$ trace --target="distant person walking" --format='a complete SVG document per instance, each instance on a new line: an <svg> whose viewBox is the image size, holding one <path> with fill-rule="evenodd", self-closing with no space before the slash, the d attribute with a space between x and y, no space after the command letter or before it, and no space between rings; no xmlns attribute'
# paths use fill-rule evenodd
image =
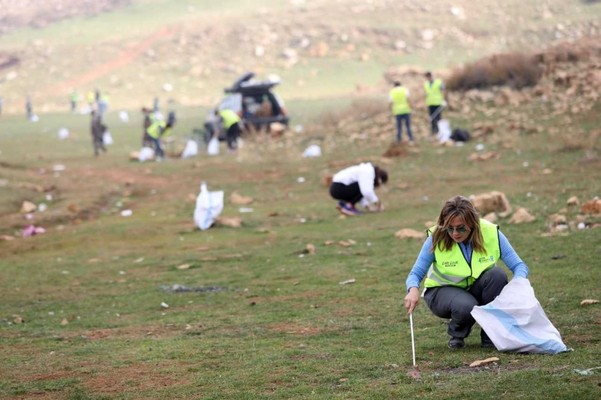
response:
<svg viewBox="0 0 601 400"><path fill-rule="evenodd" d="M226 139L229 150L233 152L237 149L238 145L238 139L241 134L241 130L240 123L241 119L233 110L227 109L221 110L216 110L215 113L222 121L222 125L226 132Z"/></svg>
<svg viewBox="0 0 601 400"><path fill-rule="evenodd" d="M424 84L424 88L426 96L426 104L428 108L428 112L431 125L431 134L435 136L438 132L438 123L442 118L442 113L443 109L448 103L444 83L440 78L434 79L431 72L427 72L425 76L427 80Z"/></svg>
<svg viewBox="0 0 601 400"><path fill-rule="evenodd" d="M79 95L76 90L72 90L70 94L70 102L71 112L75 112L77 108L77 104L79 100Z"/></svg>
<svg viewBox="0 0 601 400"><path fill-rule="evenodd" d="M103 125L101 115L94 110L92 110L90 116L91 114L91 127L90 125L93 147L95 156L98 156L101 151L106 153L106 148L103 141L103 136L107 129L106 125Z"/></svg>
<svg viewBox="0 0 601 400"><path fill-rule="evenodd" d="M361 211L357 210L355 205L359 202L370 211L381 211L382 207L381 203L374 189L388 181L388 173L379 167L371 163L367 162L345 168L334 175L329 190L330 195L333 199L338 200L337 209L341 214L349 216L360 215Z"/></svg>
<svg viewBox="0 0 601 400"><path fill-rule="evenodd" d="M33 108L31 98L29 95L26 98L25 109L26 107L26 116L29 121L33 120Z"/></svg>
<svg viewBox="0 0 601 400"><path fill-rule="evenodd" d="M410 144L413 144L413 137L411 127L411 105L409 99L410 90L403 86L400 81L395 81L394 85L389 94L389 102L392 108L392 114L394 115L396 123L396 140L399 144L402 140L402 124L404 123L406 127L408 139Z"/></svg>

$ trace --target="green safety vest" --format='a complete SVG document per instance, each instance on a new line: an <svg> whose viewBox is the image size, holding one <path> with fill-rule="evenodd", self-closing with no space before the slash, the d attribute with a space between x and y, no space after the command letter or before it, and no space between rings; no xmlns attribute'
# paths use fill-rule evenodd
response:
<svg viewBox="0 0 601 400"><path fill-rule="evenodd" d="M229 109L222 109L224 110L219 110L219 114L221 117L223 121L223 125L225 129L229 129L232 126L240 121L240 117L233 111Z"/></svg>
<svg viewBox="0 0 601 400"><path fill-rule="evenodd" d="M435 79L431 84L429 81L425 82L424 87L426 94L426 104L429 106L439 106L443 104L444 98L442 90L442 81L439 79Z"/></svg>
<svg viewBox="0 0 601 400"><path fill-rule="evenodd" d="M407 94L407 89L401 86L393 87L390 92L390 96L392 103L392 113L395 115L409 114L411 112L411 108L408 101Z"/></svg>
<svg viewBox="0 0 601 400"><path fill-rule="evenodd" d="M429 270L424 285L427 288L443 286L454 286L462 288L469 288L480 275L485 271L495 266L501 255L498 231L498 226L480 218L480 227L484 242L484 246L486 253L479 252L472 250L471 263L468 263L461 250L459 244L454 243L450 251L440 250L437 246L434 251L435 259ZM429 236L438 228L434 225L427 232Z"/></svg>
<svg viewBox="0 0 601 400"><path fill-rule="evenodd" d="M163 120L153 120L152 124L147 128L147 131L148 135L155 139L159 138L163 132L166 126L166 122Z"/></svg>

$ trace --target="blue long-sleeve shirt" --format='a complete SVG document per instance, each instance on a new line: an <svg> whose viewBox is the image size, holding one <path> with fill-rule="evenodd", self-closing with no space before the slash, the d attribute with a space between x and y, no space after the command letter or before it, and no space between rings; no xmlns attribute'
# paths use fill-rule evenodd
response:
<svg viewBox="0 0 601 400"><path fill-rule="evenodd" d="M406 280L407 292L412 287L418 287L428 272L430 266L435 260L435 255L430 250L432 246L432 238L430 235L425 241L419 254ZM512 247L508 240L500 230L499 236L501 259L512 272L515 277L520 277L527 278L529 271L528 267L521 259ZM471 242L467 244L461 243L459 245L467 261L471 262L472 247Z"/></svg>

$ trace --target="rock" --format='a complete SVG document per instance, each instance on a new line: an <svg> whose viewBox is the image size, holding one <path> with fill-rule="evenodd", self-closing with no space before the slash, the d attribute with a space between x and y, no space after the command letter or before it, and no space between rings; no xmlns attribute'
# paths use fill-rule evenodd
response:
<svg viewBox="0 0 601 400"><path fill-rule="evenodd" d="M535 217L530 214L529 214L527 210L523 208L519 208L513 215L509 221L509 223L516 224L527 223L531 222L535 220Z"/></svg>
<svg viewBox="0 0 601 400"><path fill-rule="evenodd" d="M601 212L601 199L596 198L594 199L589 201L583 204L581 208L581 212L587 214L600 214Z"/></svg>
<svg viewBox="0 0 601 400"><path fill-rule="evenodd" d="M567 205L570 206L575 206L579 205L579 200L577 196L571 196L567 201Z"/></svg>
<svg viewBox="0 0 601 400"><path fill-rule="evenodd" d="M251 197L241 195L236 192L233 192L230 196L230 201L232 204L241 205L247 205L253 202L255 200Z"/></svg>
<svg viewBox="0 0 601 400"><path fill-rule="evenodd" d="M497 213L499 217L503 218L511 214L512 208L505 194L498 191L492 191L490 192L470 196L470 199L474 205L475 208L483 215L493 212Z"/></svg>
<svg viewBox="0 0 601 400"><path fill-rule="evenodd" d="M37 207L35 204L29 201L23 201L20 212L24 214L28 214L36 211Z"/></svg>

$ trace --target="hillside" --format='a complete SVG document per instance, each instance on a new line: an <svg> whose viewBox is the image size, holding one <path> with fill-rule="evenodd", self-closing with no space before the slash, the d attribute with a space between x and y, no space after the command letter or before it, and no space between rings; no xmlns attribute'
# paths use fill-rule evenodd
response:
<svg viewBox="0 0 601 400"><path fill-rule="evenodd" d="M222 89L243 72L251 70L263 75L276 74L282 77L281 93L289 100L380 95L386 72L391 68L410 67L420 70L433 69L441 72L458 65L497 52L518 50L537 51L561 41L590 37L599 34L601 10L599 2L550 0L543 2L506 1L501 4L491 1L430 1L347 0L341 8L339 0L293 0L282 2L230 0L214 5L199 1L170 2L162 0L46 1L42 5L32 1L17 2L2 0L2 30L0 38L0 89L6 112L22 112L25 95L31 95L38 112L65 110L69 91L76 89L80 94L98 88L110 94L113 108L137 108L157 95L165 100L172 98L181 106L210 106L218 99Z"/></svg>

